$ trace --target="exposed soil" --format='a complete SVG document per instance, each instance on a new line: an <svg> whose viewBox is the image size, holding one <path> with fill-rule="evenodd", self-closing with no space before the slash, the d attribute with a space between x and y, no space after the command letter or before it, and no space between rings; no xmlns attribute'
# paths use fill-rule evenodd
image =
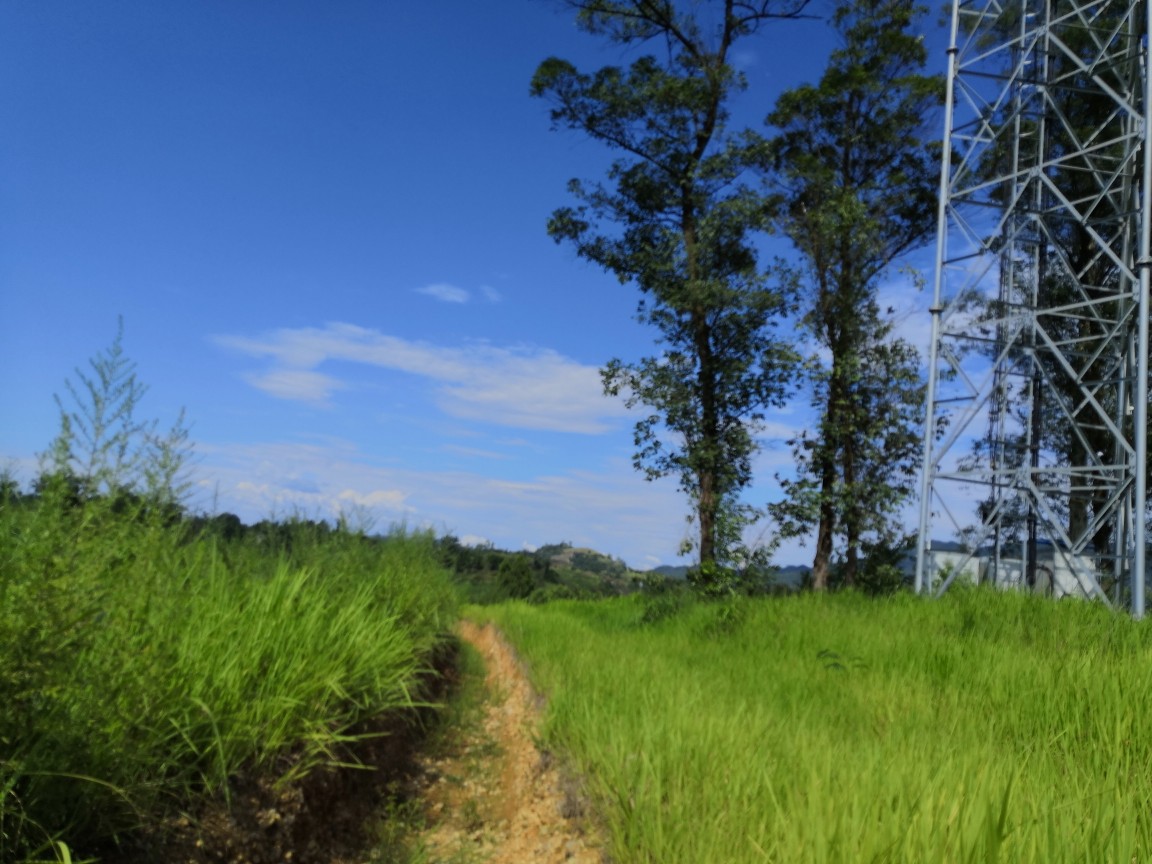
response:
<svg viewBox="0 0 1152 864"><path fill-rule="evenodd" d="M337 765L310 771L302 781L284 784L276 780L290 773L299 756L288 752L270 770L245 772L231 779L228 797L218 796L198 802L190 811L176 813L112 848L95 850L98 860L120 864L275 864L354 864L377 860L371 849L375 842L373 832L392 801L410 789L422 772L418 756L435 713L429 707L413 711L384 715L348 731L355 740L332 754ZM458 682L458 651L447 645L430 659L432 671L417 687L421 698L434 701L444 697Z"/></svg>
<svg viewBox="0 0 1152 864"><path fill-rule="evenodd" d="M483 703L458 726L443 730L440 745L428 748L423 733L436 723L428 713L388 717L358 732L371 733L338 759L374 770L337 768L314 771L302 783L283 788L261 776L234 777L229 800L205 801L194 813L178 814L121 846L98 855L103 861L124 864L372 864L397 861L399 835L412 831L403 843L421 864L606 864L589 827L591 822L576 783L566 776L550 753L537 747L534 735L542 706L515 654L494 627L461 622L457 633L479 651L487 669ZM437 673L429 679L425 696L436 701L460 683L456 651L435 658ZM275 774L279 776L290 767L290 755ZM393 827L380 829L389 813ZM381 835L390 838L391 845L380 846Z"/></svg>
<svg viewBox="0 0 1152 864"><path fill-rule="evenodd" d="M481 863L488 864L600 864L606 860L595 838L589 832L591 821L576 783L564 774L551 754L537 745L534 735L542 706L514 652L494 627L462 622L457 632L482 654L486 666L488 695L481 715L461 728L448 753L425 759L422 791L427 826L417 838L429 864Z"/></svg>

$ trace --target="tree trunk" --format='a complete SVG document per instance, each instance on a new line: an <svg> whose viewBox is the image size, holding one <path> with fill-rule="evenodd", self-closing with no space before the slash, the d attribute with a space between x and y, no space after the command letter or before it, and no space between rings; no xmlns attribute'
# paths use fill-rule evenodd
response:
<svg viewBox="0 0 1152 864"><path fill-rule="evenodd" d="M698 384L701 409L701 427L699 448L703 453L702 465L697 469L698 493L697 511L700 533L699 546L700 564L711 564L715 562L717 549L716 526L721 497L724 491L718 487L721 467L717 463L721 449L719 445L719 425L717 414L711 335L710 329L701 317L696 326L696 349L699 365Z"/></svg>
<svg viewBox="0 0 1152 864"><path fill-rule="evenodd" d="M694 354L697 364L697 396L700 406L700 437L695 458L697 462L696 473L698 484L697 514L699 525L699 557L701 566L714 564L716 557L716 523L721 494L726 490L719 489L720 466L716 463L721 451L718 440L719 428L712 334L705 309L694 308L690 311ZM696 283L700 278L697 250L696 211L690 190L684 189L681 203L681 228L686 256L686 275L689 283ZM699 146L706 146L706 139Z"/></svg>
<svg viewBox="0 0 1152 864"><path fill-rule="evenodd" d="M816 591L825 591L828 585L831 558L833 549L833 537L835 529L835 509L832 498L835 482L835 466L831 459L824 459L821 480L821 492L816 546L811 575L812 589Z"/></svg>
<svg viewBox="0 0 1152 864"><path fill-rule="evenodd" d="M819 514L816 545L811 577L813 590L821 591L827 589L837 521L836 489L838 458L841 451L842 437L840 430L843 401L842 367L834 350L828 386L827 401L824 407L820 442L813 456L820 478ZM836 340L829 339L834 345Z"/></svg>
<svg viewBox="0 0 1152 864"><path fill-rule="evenodd" d="M716 513L717 509L713 474L708 471L704 471L699 474L699 499L697 503L697 516L699 524L699 557L701 565L714 563L716 556Z"/></svg>
<svg viewBox="0 0 1152 864"><path fill-rule="evenodd" d="M843 585L849 587L855 584L858 572L861 520L859 510L863 504L851 494L855 483L855 472L854 447L850 433L844 436L843 444L843 480L844 488L848 493L845 499L845 512L844 516L846 543L846 554Z"/></svg>

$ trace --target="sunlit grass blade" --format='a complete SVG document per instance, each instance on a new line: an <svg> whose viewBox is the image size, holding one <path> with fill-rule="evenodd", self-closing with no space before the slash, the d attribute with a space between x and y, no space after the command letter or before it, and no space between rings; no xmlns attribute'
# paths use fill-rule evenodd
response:
<svg viewBox="0 0 1152 864"><path fill-rule="evenodd" d="M736 626L715 627L723 609L702 603L646 624L643 598L532 607L516 603L469 613L494 618L522 652L549 701L544 735L583 771L612 837L612 855L619 862L731 864L756 861L831 862L889 861L1060 862L1152 859L1152 734L1139 719L1152 715L1152 629L1085 603L1054 604L1038 598L971 590L929 604L908 596L876 601L853 595L777 598L746 602Z"/></svg>

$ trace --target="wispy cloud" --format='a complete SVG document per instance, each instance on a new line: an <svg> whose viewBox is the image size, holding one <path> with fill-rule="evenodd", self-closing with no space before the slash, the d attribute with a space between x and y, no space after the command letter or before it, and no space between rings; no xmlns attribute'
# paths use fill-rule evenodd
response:
<svg viewBox="0 0 1152 864"><path fill-rule="evenodd" d="M467 290L447 283L434 283L415 289L416 293L432 297L443 302L461 304L468 302L470 295Z"/></svg>
<svg viewBox="0 0 1152 864"><path fill-rule="evenodd" d="M508 455L493 451L480 448L467 447L453 444L446 444L441 448L447 452L466 457L493 460L506 460L510 458Z"/></svg>
<svg viewBox="0 0 1152 864"><path fill-rule="evenodd" d="M263 373L251 373L244 376L247 382L258 389L276 398L300 401L323 407L330 405L330 397L333 391L343 389L347 386L331 376L305 369L279 368Z"/></svg>
<svg viewBox="0 0 1152 864"><path fill-rule="evenodd" d="M470 302L473 296L472 292L467 289L448 283L433 283L414 289L416 293L431 297L444 303L463 304ZM480 296L486 303L500 303L503 298L500 292L489 285L480 285L478 291Z"/></svg>
<svg viewBox="0 0 1152 864"><path fill-rule="evenodd" d="M599 434L613 427L609 421L627 414L621 402L604 397L597 367L580 363L549 349L530 346L497 346L482 342L449 347L407 340L347 323L331 323L322 328L280 329L259 337L217 336L216 343L250 356L270 359L271 369L248 375L247 381L273 397L324 405L333 392L348 385L315 370L327 361L353 362L423 377L435 383L434 397L440 410L453 417L517 428Z"/></svg>

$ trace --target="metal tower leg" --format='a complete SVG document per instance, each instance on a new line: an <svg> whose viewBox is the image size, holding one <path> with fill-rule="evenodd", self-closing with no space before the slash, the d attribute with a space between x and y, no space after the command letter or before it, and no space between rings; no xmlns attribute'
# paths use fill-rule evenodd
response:
<svg viewBox="0 0 1152 864"><path fill-rule="evenodd" d="M1139 0L954 0L933 298L920 522L915 581L917 592L940 593L960 574L975 574L1001 585L1042 584L1054 594L1127 598L1134 616L1144 615L1149 345L1150 215L1152 211L1152 83L1146 58L1152 4ZM933 540L955 542L948 556L932 548Z"/></svg>

